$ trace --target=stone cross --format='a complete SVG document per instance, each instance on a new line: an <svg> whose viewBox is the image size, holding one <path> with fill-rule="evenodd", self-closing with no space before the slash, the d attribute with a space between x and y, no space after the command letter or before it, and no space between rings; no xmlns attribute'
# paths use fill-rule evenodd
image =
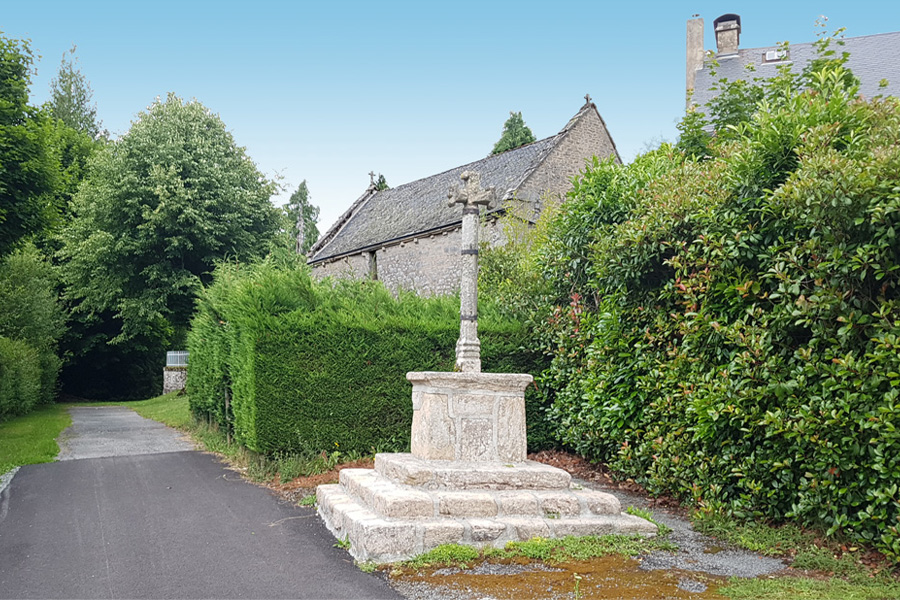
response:
<svg viewBox="0 0 900 600"><path fill-rule="evenodd" d="M494 188L482 189L480 183L480 175L476 172L464 171L461 176L464 185L451 188L448 194L449 206L453 206L458 203L463 205L461 255L462 253L462 267L460 287L461 311L460 335L456 348L456 370L464 372L481 372L480 343L477 334L477 299L479 214L481 205L488 205L494 196Z"/></svg>
<svg viewBox="0 0 900 600"><path fill-rule="evenodd" d="M375 182L375 175L374 171L370 171L368 174L370 177L370 186L374 186Z"/></svg>

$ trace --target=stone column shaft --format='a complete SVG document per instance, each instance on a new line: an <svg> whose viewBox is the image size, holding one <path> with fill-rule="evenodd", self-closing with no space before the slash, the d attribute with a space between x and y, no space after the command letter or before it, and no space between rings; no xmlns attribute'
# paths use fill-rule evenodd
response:
<svg viewBox="0 0 900 600"><path fill-rule="evenodd" d="M468 205L463 210L461 264L462 269L460 290L461 314L460 336L456 348L456 369L463 372L481 372L480 343L477 333L477 314L478 242L479 210L477 205Z"/></svg>

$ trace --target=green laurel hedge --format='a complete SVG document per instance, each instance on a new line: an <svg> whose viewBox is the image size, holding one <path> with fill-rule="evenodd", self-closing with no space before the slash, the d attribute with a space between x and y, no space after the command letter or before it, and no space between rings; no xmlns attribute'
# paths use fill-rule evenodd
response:
<svg viewBox="0 0 900 600"><path fill-rule="evenodd" d="M452 370L454 350L459 331L457 298L421 298L405 293L396 298L379 283L362 281L319 282L311 280L305 268L266 261L256 265L219 265L212 285L201 295L188 339L189 359L187 388L193 413L233 429L236 440L254 451L269 453L299 450L335 450L347 451L402 450L408 446L411 422L411 386L404 377L408 371ZM538 372L542 367L539 355L524 352L526 330L518 323L500 318L489 308L483 308L479 323L484 369L497 372ZM535 436L533 448L548 442L541 432L539 396L530 389L527 404ZM226 409L226 393L230 395L230 409Z"/></svg>
<svg viewBox="0 0 900 600"><path fill-rule="evenodd" d="M693 500L700 507L746 518L794 521L826 528L829 533L867 542L900 560L900 177L900 104L896 99L860 100L852 78L837 60L813 70L798 87L784 74L766 86L764 102L752 108L750 121L692 138L709 145L688 154L665 146L626 166L594 163L579 181L542 254L545 279L555 282L555 309L546 316L540 339L554 360L541 380L555 395L552 417L561 440L587 456L602 460L656 492Z"/></svg>

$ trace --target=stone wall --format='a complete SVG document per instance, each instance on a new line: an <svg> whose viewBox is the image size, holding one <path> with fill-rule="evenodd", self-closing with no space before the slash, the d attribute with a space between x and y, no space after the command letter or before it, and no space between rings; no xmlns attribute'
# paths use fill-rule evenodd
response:
<svg viewBox="0 0 900 600"><path fill-rule="evenodd" d="M387 288L393 291L404 290L414 291L425 296L454 294L458 289L460 274L461 229L457 228L432 235L415 238L377 249L374 254L374 263L367 252L315 265L312 270L313 277L322 278L330 276L337 277L362 278L375 274L375 278L383 282ZM494 246L502 242L503 234L496 220L490 220L482 227L481 238Z"/></svg>
<svg viewBox="0 0 900 600"><path fill-rule="evenodd" d="M561 201L570 188L572 178L585 168L586 157L598 156L602 159L612 155L618 159L615 146L598 113L592 107L582 115L573 126L564 139L547 158L526 180L519 190L518 197L529 198L551 198Z"/></svg>
<svg viewBox="0 0 900 600"><path fill-rule="evenodd" d="M176 391L184 390L186 386L187 374L187 369L184 367L165 367L163 375L163 394L167 394Z"/></svg>
<svg viewBox="0 0 900 600"><path fill-rule="evenodd" d="M319 279L330 276L342 278L363 278L368 276L369 268L369 257L361 253L341 258L333 261L320 263L315 265L312 271L313 275Z"/></svg>

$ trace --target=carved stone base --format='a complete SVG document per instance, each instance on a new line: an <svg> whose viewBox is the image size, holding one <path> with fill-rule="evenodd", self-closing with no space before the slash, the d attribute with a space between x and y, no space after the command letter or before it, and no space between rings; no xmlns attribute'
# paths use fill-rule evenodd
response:
<svg viewBox="0 0 900 600"><path fill-rule="evenodd" d="M411 453L421 459L520 462L526 459L527 450L524 391L533 380L532 375L458 372L409 372L406 378L413 383L412 399L413 411Z"/></svg>
<svg viewBox="0 0 900 600"><path fill-rule="evenodd" d="M350 554L359 561L390 562L407 559L443 544L454 543L483 547L487 546L502 547L509 541L522 541L537 537L563 537L567 535L629 534L656 535L657 526L641 518L622 513L619 501L612 495L597 491L573 488L565 471L530 461L507 464L492 462L468 462L425 460L406 454L378 454L375 461L375 469L346 469L341 471L340 484L319 486L317 493L318 510L327 526L338 539L350 541Z"/></svg>

